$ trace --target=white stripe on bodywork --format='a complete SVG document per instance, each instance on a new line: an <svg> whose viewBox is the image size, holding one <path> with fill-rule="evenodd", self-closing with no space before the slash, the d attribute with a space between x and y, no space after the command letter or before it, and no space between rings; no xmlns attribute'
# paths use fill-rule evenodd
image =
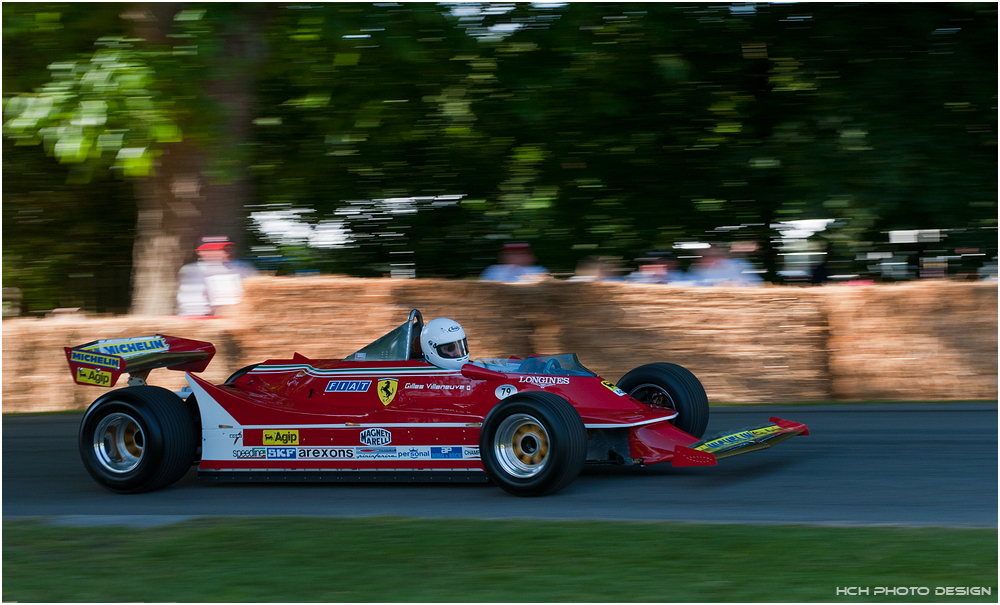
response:
<svg viewBox="0 0 1000 605"><path fill-rule="evenodd" d="M628 428L652 424L669 420L676 417L679 414L675 412L674 414L658 418L644 420L639 422L623 424L585 424L585 427L589 429L606 428Z"/></svg>
<svg viewBox="0 0 1000 605"><path fill-rule="evenodd" d="M255 425L243 425L242 428L247 429L310 429L373 428L478 428L482 423L466 423L428 422L426 423L374 423L352 424L277 424ZM676 412L673 415L630 423L613 424L603 423L584 423L585 428L591 429L604 428L628 428L646 425L669 420L677 416Z"/></svg>
<svg viewBox="0 0 1000 605"><path fill-rule="evenodd" d="M331 369L325 370L315 368L309 365L283 365L279 366L258 366L247 374L261 374L302 372L317 377L361 376L365 377L390 375L415 376L443 376L448 375L461 376L460 372L435 368L424 369L409 367L388 367L369 369Z"/></svg>

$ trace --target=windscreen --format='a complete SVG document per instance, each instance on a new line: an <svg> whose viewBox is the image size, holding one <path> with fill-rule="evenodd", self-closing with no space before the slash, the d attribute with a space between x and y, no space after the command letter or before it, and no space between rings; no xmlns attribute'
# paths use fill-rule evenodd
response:
<svg viewBox="0 0 1000 605"><path fill-rule="evenodd" d="M595 374L580 364L576 354L563 354L547 356L531 356L526 359L508 358L483 358L475 360L475 364L496 371L504 373L539 375L593 376L597 374Z"/></svg>

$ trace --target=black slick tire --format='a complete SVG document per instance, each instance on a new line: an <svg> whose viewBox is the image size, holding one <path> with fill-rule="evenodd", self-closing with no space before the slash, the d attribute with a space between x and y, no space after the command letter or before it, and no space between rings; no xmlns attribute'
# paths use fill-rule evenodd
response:
<svg viewBox="0 0 1000 605"><path fill-rule="evenodd" d="M487 416L482 425L480 437L480 453L484 468L489 478L505 491L517 496L541 496L556 492L574 480L583 468L587 447L587 433L579 414L565 399L551 393L531 391L515 394L501 401Z"/></svg>
<svg viewBox="0 0 1000 605"><path fill-rule="evenodd" d="M96 481L107 489L120 493L139 493L163 488L177 481L189 470L196 454L195 419L188 405L175 394L163 388L152 386L136 386L111 391L94 402L84 415L79 432L79 449L85 468Z"/></svg>
<svg viewBox="0 0 1000 605"><path fill-rule="evenodd" d="M630 371L618 381L617 386L633 397L652 406L670 408L678 412L678 416L670 422L677 428L699 439L704 435L709 419L709 403L704 387L693 373L679 365L668 363L654 363L638 367Z"/></svg>

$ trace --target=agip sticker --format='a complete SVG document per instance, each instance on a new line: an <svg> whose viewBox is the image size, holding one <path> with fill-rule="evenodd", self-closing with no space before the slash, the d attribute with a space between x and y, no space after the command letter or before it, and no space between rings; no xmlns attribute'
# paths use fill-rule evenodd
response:
<svg viewBox="0 0 1000 605"><path fill-rule="evenodd" d="M76 379L78 383L82 383L100 386L110 386L112 376L110 372L99 370L94 368L78 367Z"/></svg>
<svg viewBox="0 0 1000 605"><path fill-rule="evenodd" d="M263 445L289 445L294 446L299 444L299 430L263 430Z"/></svg>

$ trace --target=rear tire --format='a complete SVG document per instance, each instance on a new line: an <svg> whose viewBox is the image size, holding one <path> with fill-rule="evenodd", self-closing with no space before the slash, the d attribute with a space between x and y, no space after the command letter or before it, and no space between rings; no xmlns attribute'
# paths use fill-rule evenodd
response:
<svg viewBox="0 0 1000 605"><path fill-rule="evenodd" d="M497 405L484 420L480 436L480 452L485 471L490 479L507 492L519 496L539 496L554 493L574 480L582 470L586 456L587 440L586 430L578 412L565 400L552 393L531 391L512 395Z"/></svg>
<svg viewBox="0 0 1000 605"><path fill-rule="evenodd" d="M79 447L84 466L94 479L109 490L121 493L136 493L160 489L177 481L189 470L196 455L195 420L186 403L175 394L163 388L151 386L140 386L120 389L109 393L95 401L87 411L82 421L79 436Z"/></svg>
<svg viewBox="0 0 1000 605"><path fill-rule="evenodd" d="M709 403L703 386L693 373L679 365L668 363L652 363L633 369L619 380L617 386L636 399L655 407L673 409L679 413L671 422L677 428L699 439L704 435L709 419Z"/></svg>

